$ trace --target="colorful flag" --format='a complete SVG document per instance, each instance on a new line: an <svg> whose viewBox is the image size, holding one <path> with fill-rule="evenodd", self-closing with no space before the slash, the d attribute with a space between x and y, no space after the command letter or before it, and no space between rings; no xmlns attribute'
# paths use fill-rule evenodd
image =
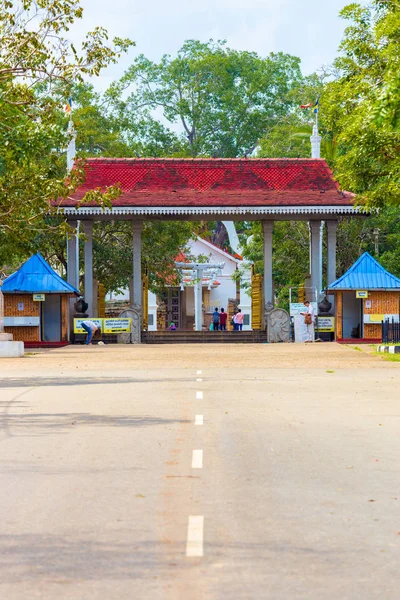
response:
<svg viewBox="0 0 400 600"><path fill-rule="evenodd" d="M72 108L72 98L69 98L67 103L65 107L65 112L67 115L71 112Z"/></svg>
<svg viewBox="0 0 400 600"><path fill-rule="evenodd" d="M300 105L300 108L303 109L314 108L314 114L316 114L318 113L319 105L319 100L315 100L317 101L314 103L309 103L304 105Z"/></svg>

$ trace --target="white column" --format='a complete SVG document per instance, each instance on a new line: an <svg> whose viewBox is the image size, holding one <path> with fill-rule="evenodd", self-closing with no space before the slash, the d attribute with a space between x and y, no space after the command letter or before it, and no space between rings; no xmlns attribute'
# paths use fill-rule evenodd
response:
<svg viewBox="0 0 400 600"><path fill-rule="evenodd" d="M79 290L79 283L77 273L77 237L74 232L67 240L67 281L73 286ZM69 225L75 229L76 229L77 225L77 221L70 221Z"/></svg>
<svg viewBox="0 0 400 600"><path fill-rule="evenodd" d="M338 222L334 220L328 220L327 223L327 283L328 285L332 283L336 280L336 238Z"/></svg>
<svg viewBox="0 0 400 600"><path fill-rule="evenodd" d="M70 140L67 149L67 169L69 173L73 168L76 155L76 132L73 126L72 120L70 120L68 127L68 135L70 136Z"/></svg>
<svg viewBox="0 0 400 600"><path fill-rule="evenodd" d="M311 137L310 138L312 153L312 158L319 159L320 157L321 140L321 136L318 133L318 128L316 124L313 127L313 132Z"/></svg>
<svg viewBox="0 0 400 600"><path fill-rule="evenodd" d="M251 288L252 280L252 267L251 263L246 263L245 261L241 264L240 273L240 302L239 307L244 315L248 315L248 325L243 324L243 330L251 330L252 328L251 324L252 306ZM244 288L242 284L247 284Z"/></svg>
<svg viewBox="0 0 400 600"><path fill-rule="evenodd" d="M141 242L142 222L138 221L132 221L133 243L133 303L141 307L142 307L142 284L141 261Z"/></svg>
<svg viewBox="0 0 400 600"><path fill-rule="evenodd" d="M272 262L272 245L273 225L273 221L262 220L264 239L264 307L273 308L273 285Z"/></svg>
<svg viewBox="0 0 400 600"><path fill-rule="evenodd" d="M202 299L202 277L203 271L199 269L196 270L196 275L194 289L194 300L195 308L194 306L195 316L195 331L202 331L203 322Z"/></svg>
<svg viewBox="0 0 400 600"><path fill-rule="evenodd" d="M88 304L88 308L87 311L90 317L94 317L93 292L93 221L83 221L83 227L85 236L84 249L84 294L85 300Z"/></svg>
<svg viewBox="0 0 400 600"><path fill-rule="evenodd" d="M313 294L312 301L316 300L321 291L321 255L320 251L321 245L321 220L316 221L310 221L311 241L311 285L313 289L312 294ZM317 298L315 296L315 289L317 290Z"/></svg>

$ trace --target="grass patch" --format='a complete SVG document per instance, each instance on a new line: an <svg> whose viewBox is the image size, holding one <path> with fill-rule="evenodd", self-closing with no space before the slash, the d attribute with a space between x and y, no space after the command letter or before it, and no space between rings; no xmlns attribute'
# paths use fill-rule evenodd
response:
<svg viewBox="0 0 400 600"><path fill-rule="evenodd" d="M400 354L393 354L378 352L373 352L374 357L375 356L378 356L382 358L384 360L392 362L400 362Z"/></svg>
<svg viewBox="0 0 400 600"><path fill-rule="evenodd" d="M357 346L353 347L354 350L362 352L363 350Z"/></svg>
<svg viewBox="0 0 400 600"><path fill-rule="evenodd" d="M326 373L333 373L336 371L332 370L327 370Z"/></svg>

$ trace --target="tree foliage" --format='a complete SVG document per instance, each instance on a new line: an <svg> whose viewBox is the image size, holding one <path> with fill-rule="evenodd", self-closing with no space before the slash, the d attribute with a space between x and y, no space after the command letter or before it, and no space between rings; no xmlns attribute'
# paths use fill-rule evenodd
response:
<svg viewBox="0 0 400 600"><path fill-rule="evenodd" d="M59 81L67 86L87 75L97 75L101 69L117 59L131 45L130 41L116 38L110 45L107 40L107 32L99 27L88 34L79 51L64 37L73 23L83 15L78 0L26 0L16 1L0 0L0 105L2 116L0 126L0 245L18 243L31 236L33 231L49 227L53 229L64 226L62 221L48 220L47 216L51 211L51 201L68 196L81 180L82 172L78 165L74 173L66 178L65 161L61 152L68 142L65 123L60 122L59 106L51 94L52 87ZM43 86L51 93L37 93ZM109 197L105 196L104 200L111 199L115 193L113 189Z"/></svg>
<svg viewBox="0 0 400 600"><path fill-rule="evenodd" d="M271 54L264 59L255 53L229 49L223 41L203 43L190 39L182 47L174 58L165 54L159 63L152 62L143 55L139 56L121 79L113 85L107 94L120 114L134 123L140 114L144 120L161 111L163 118L174 130L178 130L188 156L205 155L223 157L236 157L252 152L262 134L287 113L292 104L289 95L291 88L301 79L300 62L298 58L283 53Z"/></svg>

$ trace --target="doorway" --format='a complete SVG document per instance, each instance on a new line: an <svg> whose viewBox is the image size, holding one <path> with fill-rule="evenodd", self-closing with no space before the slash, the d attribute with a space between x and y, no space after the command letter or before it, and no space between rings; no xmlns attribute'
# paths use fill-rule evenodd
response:
<svg viewBox="0 0 400 600"><path fill-rule="evenodd" d="M343 292L343 339L358 338L362 338L364 334L363 329L363 300L356 298L356 292L347 292Z"/></svg>
<svg viewBox="0 0 400 600"><path fill-rule="evenodd" d="M47 294L44 302L42 302L41 336L42 341L47 342L61 342L61 295L57 294Z"/></svg>

